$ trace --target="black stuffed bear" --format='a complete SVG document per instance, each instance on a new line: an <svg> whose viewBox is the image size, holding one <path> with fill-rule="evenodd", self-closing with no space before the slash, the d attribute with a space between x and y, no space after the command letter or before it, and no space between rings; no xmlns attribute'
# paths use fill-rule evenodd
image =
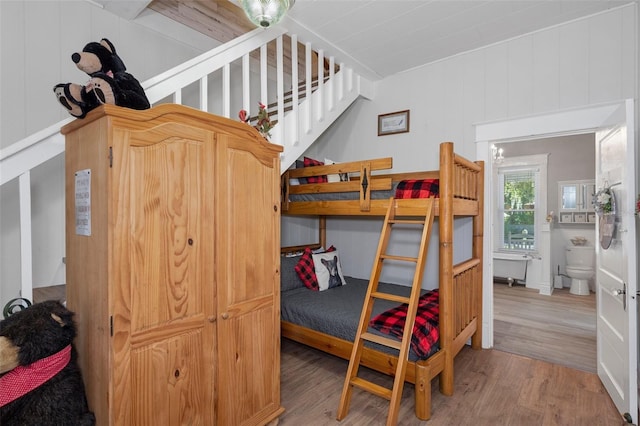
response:
<svg viewBox="0 0 640 426"><path fill-rule="evenodd" d="M141 110L150 108L150 104L142 87L136 78L126 71L126 67L121 59L117 54L114 46L108 39L104 38L99 42L92 42L87 44L80 53L73 53L72 60L80 70L86 72L91 78L85 86L74 83L61 83L56 85L53 90L62 106L73 116L79 118L84 118L88 112L102 104L111 104Z"/></svg>
<svg viewBox="0 0 640 426"><path fill-rule="evenodd" d="M4 426L17 425L23 426L40 425L62 426L71 425L95 425L95 416L89 410L80 369L77 363L77 353L73 344L76 333L73 314L57 301L49 301L35 304L11 315L0 322L0 424Z"/></svg>

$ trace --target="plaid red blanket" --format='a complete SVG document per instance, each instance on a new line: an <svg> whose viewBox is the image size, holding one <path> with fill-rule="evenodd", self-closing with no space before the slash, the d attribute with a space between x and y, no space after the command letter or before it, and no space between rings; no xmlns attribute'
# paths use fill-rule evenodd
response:
<svg viewBox="0 0 640 426"><path fill-rule="evenodd" d="M439 179L414 179L412 180L405 180L400 182L396 188L395 198L405 199L414 198L428 198L432 196L438 197L439 191Z"/></svg>
<svg viewBox="0 0 640 426"><path fill-rule="evenodd" d="M433 345L437 343L439 338L439 294L437 289L428 292L420 297L411 342L411 346L415 353L420 357L424 357L428 356ZM386 311L378 315L370 320L369 326L383 333L388 334L394 337L398 340L401 340L406 320L407 304L403 304L399 306Z"/></svg>

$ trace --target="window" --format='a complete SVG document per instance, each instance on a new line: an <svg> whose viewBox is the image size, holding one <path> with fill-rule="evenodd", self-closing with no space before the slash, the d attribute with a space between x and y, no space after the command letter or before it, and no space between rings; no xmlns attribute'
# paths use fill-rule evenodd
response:
<svg viewBox="0 0 640 426"><path fill-rule="evenodd" d="M508 159L497 168L497 179L493 180L498 184L495 213L496 212L494 231L496 244L495 248L499 251L524 252L537 251L538 245L537 237L540 233L541 224L546 211L546 155L542 156L537 155Z"/></svg>

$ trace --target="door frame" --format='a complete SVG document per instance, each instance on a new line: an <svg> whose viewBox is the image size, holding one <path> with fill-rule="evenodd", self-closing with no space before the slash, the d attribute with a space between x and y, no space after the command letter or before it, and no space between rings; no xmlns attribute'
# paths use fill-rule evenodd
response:
<svg viewBox="0 0 640 426"><path fill-rule="evenodd" d="M608 118L619 108L627 102L634 102L632 98L626 100L549 113L504 120L475 124L476 158L490 165L492 160L491 144L501 142L523 142L528 140L588 133L594 133L598 128L606 127ZM484 254L483 281L483 348L491 348L494 344L494 337L493 274L493 265L492 256L494 244L492 228L494 220L484 220L484 237L483 250ZM493 200L493 178L490 167L485 167L485 185L484 192L485 200ZM492 218L492 202L484 202L484 218Z"/></svg>

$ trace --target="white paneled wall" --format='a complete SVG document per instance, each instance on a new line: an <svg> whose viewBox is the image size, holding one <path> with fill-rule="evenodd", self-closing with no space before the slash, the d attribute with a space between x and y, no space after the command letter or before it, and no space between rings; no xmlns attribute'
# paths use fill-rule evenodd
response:
<svg viewBox="0 0 640 426"><path fill-rule="evenodd" d="M550 112L630 98L638 98L638 8L636 4L567 23L430 64L380 81L374 102L358 102L322 136L310 154L342 161L389 156L394 157L394 172L438 168L437 146L441 141L455 141L457 151L471 159L476 155L474 124L479 123ZM377 237L342 229L339 250L351 253L347 268L352 275L366 277L370 273L371 255L359 249L360 241L377 241ZM411 110L411 133L378 137L376 129L377 115L404 109Z"/></svg>
<svg viewBox="0 0 640 426"><path fill-rule="evenodd" d="M131 73L142 81L219 45L209 38L149 10L134 22L129 22L85 1L26 1L1 0L0 6L0 148L4 148L29 135L70 116L56 101L52 89L55 84L69 81L83 83L89 78L77 69L71 58L72 53L82 49L85 44L106 37L111 40ZM35 286L64 284L64 155L35 169L31 172L33 236L33 279ZM0 299L2 305L20 289L20 243L17 179L0 188Z"/></svg>
<svg viewBox="0 0 640 426"><path fill-rule="evenodd" d="M152 11L143 13L145 18L130 22L85 1L47 1L1 0L0 5L0 53L1 57L0 96L0 148L5 147L41 129L68 117L67 112L58 104L52 91L54 84L65 82L84 83L89 77L77 69L71 58L71 54L82 49L86 43L106 37L111 40L131 73L142 81L221 44Z"/></svg>
<svg viewBox="0 0 640 426"><path fill-rule="evenodd" d="M541 89L534 92L532 98L533 103L532 107L534 111L540 111L553 110L559 108L559 97L560 89L559 70L561 58L559 54L560 50L559 41L560 36L558 31L548 31L534 34L532 38L532 68L533 86Z"/></svg>

